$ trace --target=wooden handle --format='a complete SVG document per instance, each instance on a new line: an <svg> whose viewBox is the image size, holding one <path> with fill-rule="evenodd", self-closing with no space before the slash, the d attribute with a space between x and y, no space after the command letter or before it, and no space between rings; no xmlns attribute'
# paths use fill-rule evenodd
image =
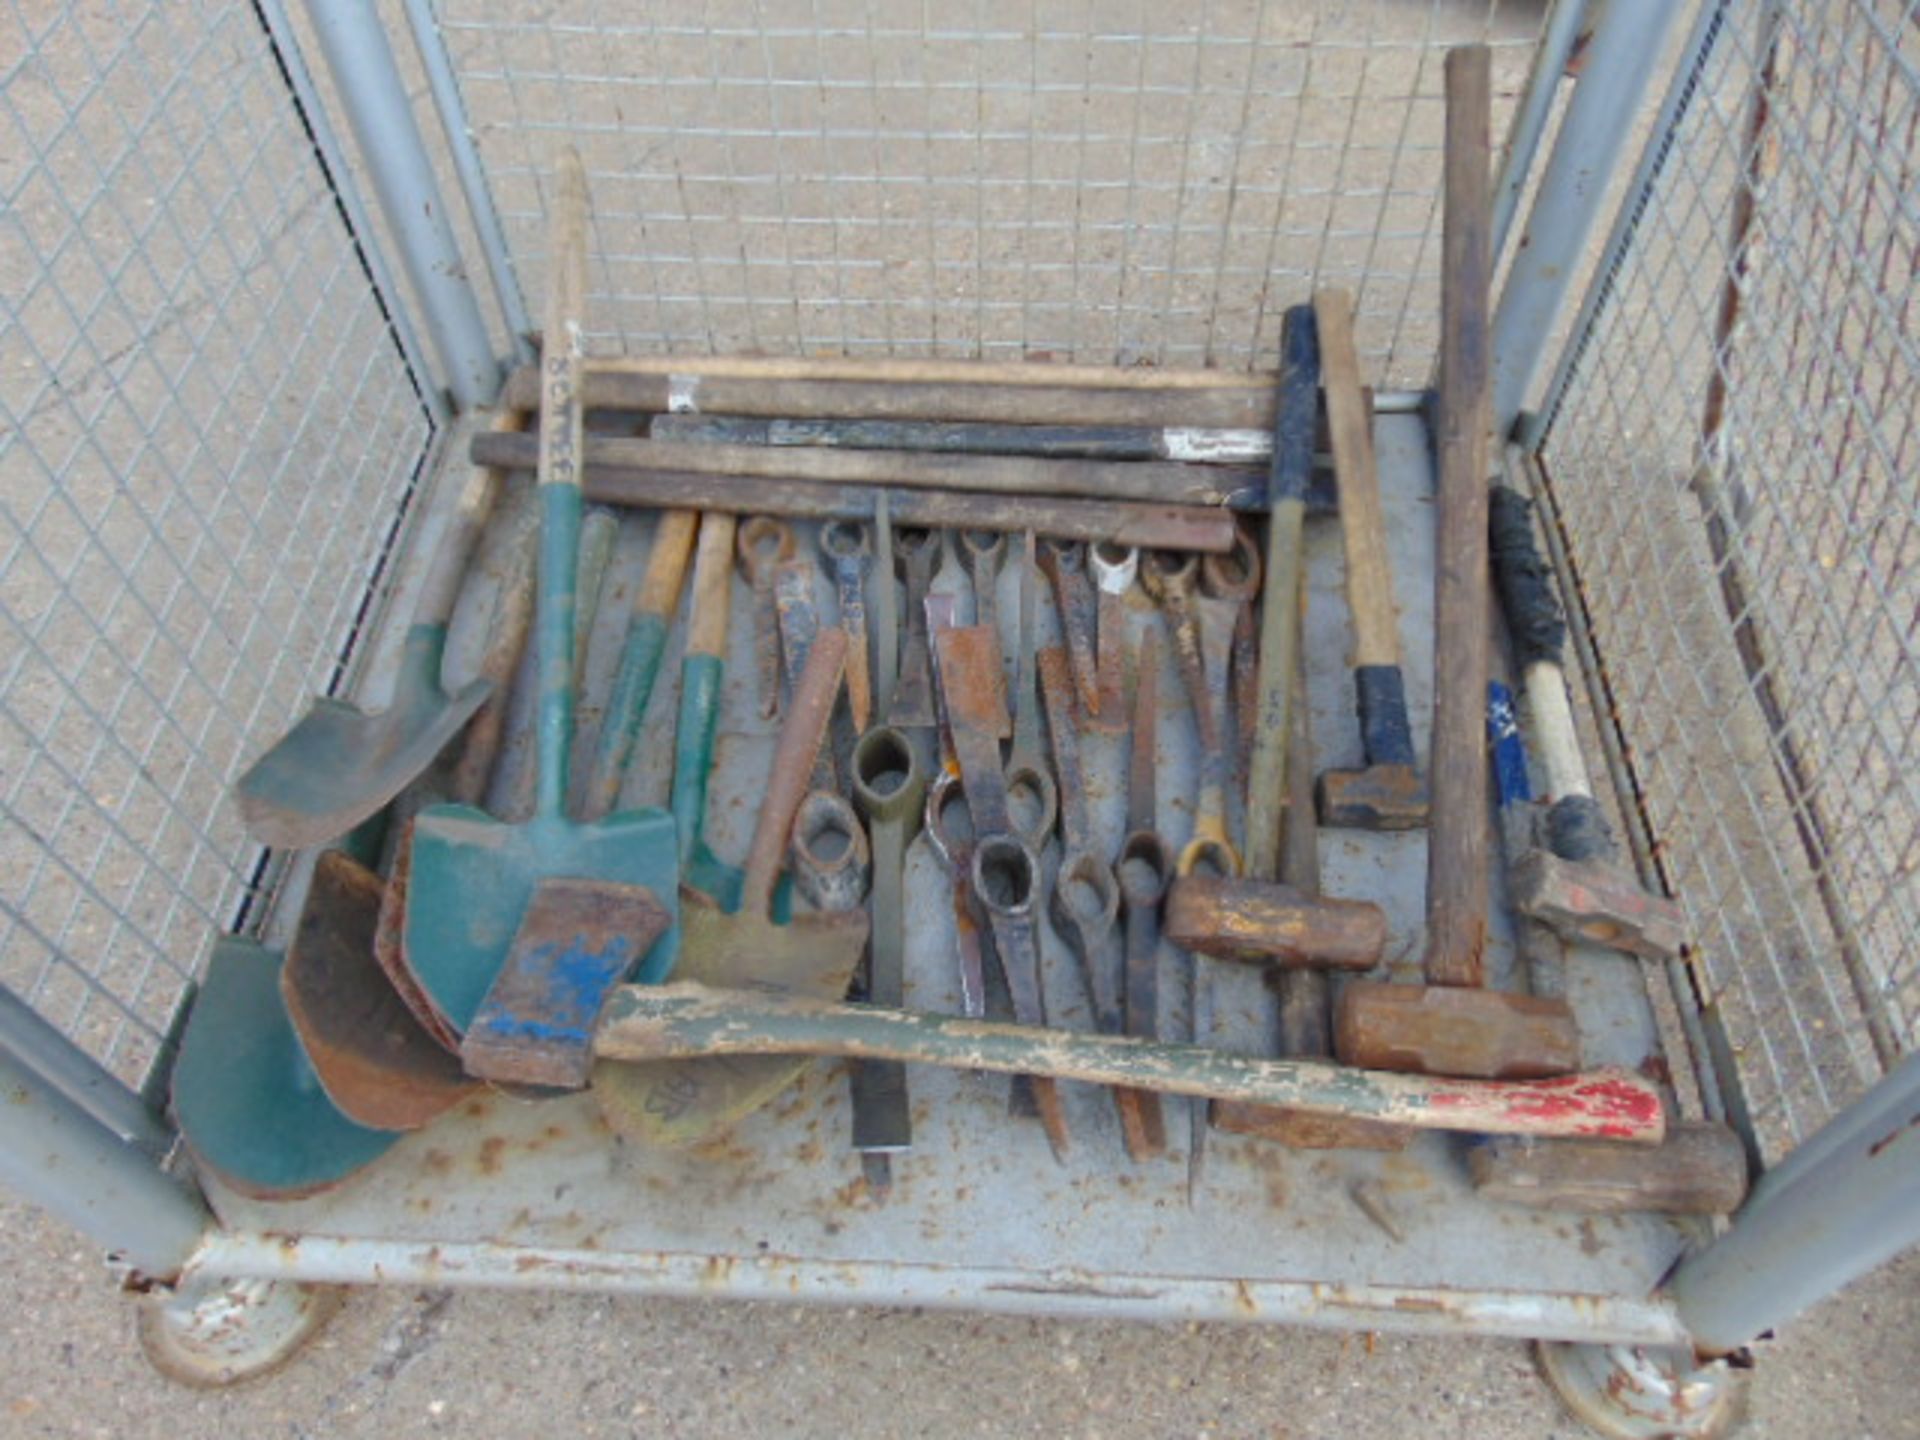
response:
<svg viewBox="0 0 1920 1440"><path fill-rule="evenodd" d="M1319 331L1322 375L1331 436L1346 566L1346 589L1354 634L1353 667L1400 665L1396 612L1372 432L1372 417L1365 400L1353 334L1351 297L1345 290L1329 289L1317 292L1313 303Z"/></svg>
<svg viewBox="0 0 1920 1440"><path fill-rule="evenodd" d="M787 718L780 732L768 785L746 865L742 895L742 913L766 915L780 862L787 851L791 829L801 801L810 786L814 758L822 744L844 669L848 640L845 632L836 627L821 629L791 699Z"/></svg>
<svg viewBox="0 0 1920 1440"><path fill-rule="evenodd" d="M1124 367L1044 362L1007 362L882 358L689 355L685 356L621 356L594 361L594 373L655 376L689 375L751 380L820 380L904 383L939 386L969 384L1121 390L1269 390L1276 381L1272 372L1201 368Z"/></svg>
<svg viewBox="0 0 1920 1440"><path fill-rule="evenodd" d="M1492 1082L1357 1070L1317 1061L1263 1059L1194 1046L838 1003L785 994L713 990L686 981L656 986L626 985L614 991L594 1039L595 1055L602 1060L637 1061L731 1055L780 1054L846 1055L1117 1085L1219 1100L1244 1100L1329 1116L1370 1118L1426 1128L1480 1133L1587 1137L1656 1145L1666 1133L1663 1106L1655 1083L1628 1070L1600 1070L1540 1081Z"/></svg>
<svg viewBox="0 0 1920 1440"><path fill-rule="evenodd" d="M543 355L537 472L539 484L578 484L584 433L583 383L585 374L584 323L588 197L583 164L576 148L565 144L555 156L554 192L549 228L549 280L545 333L550 341Z"/></svg>
<svg viewBox="0 0 1920 1440"><path fill-rule="evenodd" d="M698 543L694 561L692 607L686 644L686 653L724 657L729 620L736 519L732 514L710 511L700 515Z"/></svg>
<svg viewBox="0 0 1920 1440"><path fill-rule="evenodd" d="M1489 50L1475 44L1449 50L1445 65L1446 103L1441 347L1438 413L1439 466L1434 715L1432 729L1426 977L1434 985L1483 986L1488 869L1486 749L1483 726L1489 655L1488 455L1491 418L1488 333L1489 255Z"/></svg>
<svg viewBox="0 0 1920 1440"><path fill-rule="evenodd" d="M676 608L700 521L699 513L691 510L670 510L662 513L657 523L645 574L634 605L636 613L653 615L670 620Z"/></svg>

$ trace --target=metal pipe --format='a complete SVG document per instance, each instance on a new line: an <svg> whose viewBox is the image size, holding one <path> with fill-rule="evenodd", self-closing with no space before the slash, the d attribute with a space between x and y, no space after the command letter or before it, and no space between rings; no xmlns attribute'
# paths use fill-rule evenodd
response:
<svg viewBox="0 0 1920 1440"><path fill-rule="evenodd" d="M0 1053L9 1054L96 1121L158 1159L170 1149L174 1133L137 1094L78 1047L16 995L10 987L0 986Z"/></svg>
<svg viewBox="0 0 1920 1440"><path fill-rule="evenodd" d="M1790 1183L1761 1186L1718 1241L1684 1260L1662 1292L1676 1307L1698 1350L1710 1356L1733 1352L1920 1240L1920 1208L1913 1201L1920 1188L1920 1063L1910 1060L1880 1082L1865 1098L1814 1136L1812 1160L1795 1167ZM1849 1117L1856 1112L1880 1122L1867 1126Z"/></svg>
<svg viewBox="0 0 1920 1440"><path fill-rule="evenodd" d="M420 384L422 401L436 427L449 421L450 413L444 393L431 383L432 370L376 232L343 148L320 99L282 0L259 0L259 11L340 206L405 361Z"/></svg>
<svg viewBox="0 0 1920 1440"><path fill-rule="evenodd" d="M1504 254L1511 227L1558 89L1589 8L1585 0L1554 0L1542 27L1529 75L1512 120L1494 191L1494 207L1491 255L1496 268Z"/></svg>
<svg viewBox="0 0 1920 1440"><path fill-rule="evenodd" d="M416 298L458 410L491 404L499 387L501 371L450 226L431 163L400 76L390 44L373 0L307 0L306 9Z"/></svg>
<svg viewBox="0 0 1920 1440"><path fill-rule="evenodd" d="M1495 435L1504 440L1511 432L1577 271L1581 268L1607 187L1630 136L1670 26L1683 7L1675 5L1613 3L1605 7L1594 28L1583 69L1544 172L1495 312L1492 336Z"/></svg>
<svg viewBox="0 0 1920 1440"><path fill-rule="evenodd" d="M160 1170L150 1154L114 1134L9 1052L0 1051L0 1183L92 1237L145 1277L168 1279L179 1273L212 1224L199 1197Z"/></svg>
<svg viewBox="0 0 1920 1440"><path fill-rule="evenodd" d="M1905 1059L1879 1084L1795 1147L1781 1162L1761 1175L1750 1191L1749 1205L1772 1201L1807 1178L1818 1175L1845 1148L1870 1132L1876 1138L1914 1115L1914 1094L1920 1091L1920 1052ZM1904 1082L1895 1083L1904 1074Z"/></svg>
<svg viewBox="0 0 1920 1440"><path fill-rule="evenodd" d="M489 278L516 363L531 363L536 357L530 338L533 328L489 187L442 31L434 17L432 0L405 0L406 14L451 159L488 271Z"/></svg>

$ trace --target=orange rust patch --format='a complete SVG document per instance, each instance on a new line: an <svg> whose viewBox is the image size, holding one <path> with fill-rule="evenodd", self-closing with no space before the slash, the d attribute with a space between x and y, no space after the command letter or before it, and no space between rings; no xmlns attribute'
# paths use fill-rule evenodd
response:
<svg viewBox="0 0 1920 1440"><path fill-rule="evenodd" d="M477 1162L477 1167L480 1173L487 1176L497 1175L502 1167L502 1156L506 1147L505 1138L494 1136L484 1141L480 1149Z"/></svg>
<svg viewBox="0 0 1920 1440"><path fill-rule="evenodd" d="M429 1172L437 1176L447 1175L453 1167L453 1159L448 1153L437 1148L432 1148L425 1152L421 1162Z"/></svg>

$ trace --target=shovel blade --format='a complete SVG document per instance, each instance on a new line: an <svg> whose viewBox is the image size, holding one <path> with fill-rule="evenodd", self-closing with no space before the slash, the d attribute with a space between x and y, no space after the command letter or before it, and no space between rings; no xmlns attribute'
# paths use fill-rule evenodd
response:
<svg viewBox="0 0 1920 1440"><path fill-rule="evenodd" d="M335 1187L382 1155L400 1136L353 1123L332 1103L308 1062L283 1008L278 980L282 957L275 951L248 940L224 937L217 941L188 1017L172 1079L172 1109L196 1162L236 1192L257 1199L296 1199Z"/></svg>
<svg viewBox="0 0 1920 1440"><path fill-rule="evenodd" d="M586 824L551 815L507 825L472 807L450 805L424 810L416 820L406 905L404 959L428 1001L453 1030L465 1033L503 965L540 880L566 878L646 887L677 922L678 864L675 823L664 809L635 809ZM679 941L678 924L672 924L643 957L634 978L642 983L659 983L672 967Z"/></svg>
<svg viewBox="0 0 1920 1440"><path fill-rule="evenodd" d="M784 926L748 913L726 914L699 895L688 892L682 896L682 944L674 978L834 1001L843 998L866 945L870 926L865 911L819 912L798 916ZM595 1063L591 1084L609 1126L630 1140L676 1148L697 1144L726 1130L791 1085L811 1062L803 1056L748 1056L641 1064Z"/></svg>
<svg viewBox="0 0 1920 1440"><path fill-rule="evenodd" d="M376 812L429 767L492 692L488 680L475 680L450 697L439 686L439 672L444 626L417 626L409 633L392 705L373 715L338 700L318 699L296 725L242 775L234 791L235 804L248 833L261 843L280 848L304 848L330 842Z"/></svg>
<svg viewBox="0 0 1920 1440"><path fill-rule="evenodd" d="M384 889L378 877L347 855L331 850L319 858L300 921L279 976L282 998L302 1046L329 1097L347 1117L368 1128L402 1131L419 1128L480 1088L463 1074L459 1062L422 1027L390 984L375 955L375 941Z"/></svg>

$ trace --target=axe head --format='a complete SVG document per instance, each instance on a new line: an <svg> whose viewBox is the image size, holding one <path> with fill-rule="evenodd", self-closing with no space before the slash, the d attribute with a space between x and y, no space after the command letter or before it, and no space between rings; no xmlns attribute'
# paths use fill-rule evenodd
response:
<svg viewBox="0 0 1920 1440"><path fill-rule="evenodd" d="M1586 941L1653 960L1677 956L1685 936L1684 917L1676 901L1650 893L1620 867L1597 860L1568 861L1543 848L1534 848L1509 867L1508 888L1516 909L1542 921L1570 941Z"/></svg>
<svg viewBox="0 0 1920 1440"><path fill-rule="evenodd" d="M1427 782L1412 766L1404 764L1376 764L1357 769L1325 771L1318 779L1315 791L1320 824L1329 827L1389 831L1422 828L1427 822L1429 803Z"/></svg>

